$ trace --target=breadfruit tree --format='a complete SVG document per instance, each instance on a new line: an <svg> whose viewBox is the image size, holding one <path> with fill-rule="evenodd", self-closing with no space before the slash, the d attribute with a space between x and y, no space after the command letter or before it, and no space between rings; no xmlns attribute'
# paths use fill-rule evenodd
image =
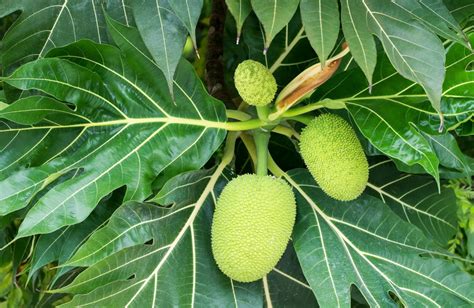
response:
<svg viewBox="0 0 474 308"><path fill-rule="evenodd" d="M474 5L471 0L388 1L372 0L132 0L1 0L0 9L0 305L11 307L330 307L370 306L377 307L474 307L474 209L472 183L474 172Z"/></svg>

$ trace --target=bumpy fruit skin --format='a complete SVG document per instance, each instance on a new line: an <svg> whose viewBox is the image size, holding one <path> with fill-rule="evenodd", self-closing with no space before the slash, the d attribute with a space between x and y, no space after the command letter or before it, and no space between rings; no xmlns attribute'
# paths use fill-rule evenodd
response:
<svg viewBox="0 0 474 308"><path fill-rule="evenodd" d="M270 103L274 98L277 88L276 80L269 70L262 64L256 61L250 60L246 60L238 65L234 75L234 82L239 94L246 103L256 106L264 106Z"/></svg>
<svg viewBox="0 0 474 308"><path fill-rule="evenodd" d="M217 264L221 271L234 280L242 282L251 282L263 278L277 263L284 252L292 232L296 213L296 206L294 194L288 184L282 180L267 176L261 176L248 174L237 177L227 184L219 197L214 215L212 227L212 251Z"/></svg>
<svg viewBox="0 0 474 308"><path fill-rule="evenodd" d="M363 192L367 184L369 171L367 160L361 145L355 133L350 125L342 118L333 114L324 114L313 119L301 133L300 144L300 151L303 159L312 175L323 191L333 198L342 201L347 201L355 199Z"/></svg>

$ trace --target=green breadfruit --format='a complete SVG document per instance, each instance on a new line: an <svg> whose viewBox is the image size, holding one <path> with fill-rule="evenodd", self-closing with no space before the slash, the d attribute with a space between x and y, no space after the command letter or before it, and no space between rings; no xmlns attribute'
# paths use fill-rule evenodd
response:
<svg viewBox="0 0 474 308"><path fill-rule="evenodd" d="M276 80L270 71L263 65L256 61L250 60L246 60L238 65L234 75L234 82L239 94L246 103L256 106L264 106L270 103L273 99L277 90Z"/></svg>
<svg viewBox="0 0 474 308"><path fill-rule="evenodd" d="M342 118L333 114L324 114L313 119L301 133L300 144L300 151L304 161L312 175L323 191L333 198L342 201L348 201L357 198L364 190L367 184L369 171L367 160L361 145L352 127Z"/></svg>
<svg viewBox="0 0 474 308"><path fill-rule="evenodd" d="M221 271L234 280L242 282L251 282L262 278L276 265L284 252L292 232L293 226L295 221L296 209L295 197L289 185L282 180L267 176L261 176L248 174L237 177L227 184L219 198L214 215L212 227L212 250L217 264Z"/></svg>

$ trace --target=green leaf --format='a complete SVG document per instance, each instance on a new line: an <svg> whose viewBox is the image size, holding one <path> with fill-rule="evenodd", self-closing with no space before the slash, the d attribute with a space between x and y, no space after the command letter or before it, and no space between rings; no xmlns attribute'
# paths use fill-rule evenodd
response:
<svg viewBox="0 0 474 308"><path fill-rule="evenodd" d="M17 101L0 111L0 118L8 121L0 121L0 145L3 149L0 164L0 177L2 188L0 195L0 212L2 216L27 206L35 194L57 179L62 173L56 173L57 168L53 166L49 167L45 165L41 168L37 168L42 164L45 164L62 153L75 139L80 132L77 127L67 127L67 123L84 123L85 119L82 115L76 113L63 104L51 98L39 96L31 96ZM36 130L31 125L41 122L44 127L48 127L55 123L64 128L57 130L48 128ZM30 166L30 169L20 170L20 166ZM15 119L19 123L8 122ZM57 138L59 132L63 138Z"/></svg>
<svg viewBox="0 0 474 308"><path fill-rule="evenodd" d="M433 32L447 39L463 44L467 47L469 47L468 41L465 36L461 28L448 9L445 5L442 0L430 0L428 4L422 1L396 0L392 2L397 5L407 12Z"/></svg>
<svg viewBox="0 0 474 308"><path fill-rule="evenodd" d="M468 307L474 305L474 280L452 263L436 257L448 254L436 246L415 227L401 219L379 200L373 197L364 195L351 202L339 202L327 196L316 186L308 170L295 170L290 172L286 178L294 188L297 197L298 213L293 237L295 249L304 272L321 306L328 307L350 307L350 286L355 284L371 306L389 307L397 305L389 293L394 294L404 306L414 307L421 306L451 306Z"/></svg>
<svg viewBox="0 0 474 308"><path fill-rule="evenodd" d="M227 7L234 18L235 20L237 30L237 34L236 43L238 44L240 40L241 33L243 24L250 13L251 13L252 9L251 5L250 0L226 0Z"/></svg>
<svg viewBox="0 0 474 308"><path fill-rule="evenodd" d="M4 90L0 90L0 111L8 106L8 104L4 102L6 101Z"/></svg>
<svg viewBox="0 0 474 308"><path fill-rule="evenodd" d="M444 77L444 63L445 57L443 45L437 36L425 28L421 27L418 23L412 21L412 17L393 3L384 3L374 0L363 0L369 21L370 28L378 37L382 43L387 55L391 62L400 74L406 78L416 82L422 86L431 102L434 109L440 112L440 102Z"/></svg>
<svg viewBox="0 0 474 308"><path fill-rule="evenodd" d="M460 171L449 168L440 165L440 178L444 180L457 179L466 179L471 182L471 177L474 176L474 170L473 172L474 163L473 165L474 160L470 157L464 154L463 153L462 157L457 157L462 161L466 161L470 169L469 173L469 177L466 178L466 174L464 171ZM423 168L418 165L408 166L401 162L395 159L392 159L396 166L399 171L412 174L426 174ZM446 163L453 163L447 160L453 158L446 155L445 157ZM444 153L440 155L445 155Z"/></svg>
<svg viewBox="0 0 474 308"><path fill-rule="evenodd" d="M474 15L474 3L470 0L446 0L442 2L444 2L446 6L449 10L451 15L458 21L456 22L462 23L466 22L468 19Z"/></svg>
<svg viewBox="0 0 474 308"><path fill-rule="evenodd" d="M10 255L8 263L2 263L0 266L0 295L4 296L9 294L8 293L12 290L12 283L14 279L14 274L12 270L11 257Z"/></svg>
<svg viewBox="0 0 474 308"><path fill-rule="evenodd" d="M216 196L228 180L223 172L225 164L220 164L216 169L184 173L170 180L156 199L161 203L174 204L168 208L145 203L127 203L117 210L106 227L98 231L85 245L95 257L89 256L80 263L94 263L98 255L106 251L109 256L83 271L70 285L58 291L80 294L64 306L90 305L99 306L112 302L119 306L139 307L146 306L188 306L205 307L214 306L229 307L234 306L251 307L262 306L261 283L243 284L234 282L223 274L218 269L212 256L210 236L211 223ZM94 253L93 244L99 254ZM83 248L78 253L82 251L87 254Z"/></svg>
<svg viewBox="0 0 474 308"><path fill-rule="evenodd" d="M363 71L369 83L370 88L372 84L372 77L377 61L377 52L374 40L368 26L365 16L364 8L361 1L341 0L341 21L345 39L347 40L352 55L355 61Z"/></svg>
<svg viewBox="0 0 474 308"><path fill-rule="evenodd" d="M430 143L424 138L423 134L416 129L413 124L399 120L406 116L406 108L392 108L390 117L386 114L382 113L383 106L377 101L372 101L364 103L356 101L348 103L347 107L351 115L364 136L378 149L385 154L400 160L409 165L419 164L430 174L437 180L439 179L439 169L438 171L439 160L432 148Z"/></svg>
<svg viewBox="0 0 474 308"><path fill-rule="evenodd" d="M467 177L465 178L470 178L471 169L465 155L462 152L459 147L454 136L448 133L441 135L435 135L423 134L429 140L439 159L441 165L459 171Z"/></svg>
<svg viewBox="0 0 474 308"><path fill-rule="evenodd" d="M49 50L55 47L62 46L83 38L88 38L100 43L108 41L102 7L97 1L84 1L78 5L77 1L63 0L42 1L34 0L4 0L0 5L0 17L20 9L22 13L3 38L1 46L1 60L4 72L8 74L21 64L35 59L44 57ZM112 0L104 3L104 7L115 19L131 21L131 16L123 0Z"/></svg>
<svg viewBox="0 0 474 308"><path fill-rule="evenodd" d="M268 49L273 39L288 23L294 15L299 3L299 0L251 0L252 7L255 13L262 24L265 32L265 39L264 54Z"/></svg>
<svg viewBox="0 0 474 308"><path fill-rule="evenodd" d="M28 276L30 278L43 266L56 261L61 265L70 258L79 247L83 244L85 240L109 218L113 211L121 202L121 197L119 193L118 196L112 196L108 198L104 198L98 206L84 222L73 226L69 226L51 233L40 236L36 244L31 262L31 267ZM55 276L55 280L72 269L69 267L61 267Z"/></svg>
<svg viewBox="0 0 474 308"><path fill-rule="evenodd" d="M458 127L456 129L456 134L459 136L470 136L474 135L474 120L471 118L468 122L464 123Z"/></svg>
<svg viewBox="0 0 474 308"><path fill-rule="evenodd" d="M122 206L111 218L107 226L95 233L66 265L96 267L107 257L129 247L140 249L140 245L157 238L167 238L163 234L175 233L181 230L172 230L177 224L178 219L189 217L188 208L192 209L200 193L206 190L206 186L213 177L218 175L211 170L201 170L181 174L168 181L163 188L152 200L168 208L162 208L151 206L146 211L142 210L143 205ZM314 296L302 273L294 251L290 245L273 271L267 275L266 282L259 282L251 285L232 282L235 292L237 292L238 306L246 306L245 301L250 308L261 304L262 295L255 291L261 292L260 287L268 294L264 297L271 300L273 306L300 305L316 306ZM206 211L206 215L212 215L212 210L207 210L209 201L215 202L218 194L227 181L223 173L213 191L201 210ZM211 280L214 289L228 288L228 280ZM202 230L200 214L194 219L195 234L201 234L196 230ZM209 245L210 239L210 233L206 225L207 242L205 246L208 254L205 259L212 258ZM220 302L229 295L227 291L213 296L220 297L213 302ZM178 254L177 258L182 261L189 251L183 251ZM196 240L196 247L200 249L204 243ZM212 262L211 272L216 271L216 267ZM151 217L154 212L164 214ZM202 258L197 258L197 263L203 263ZM179 267L186 266L185 263L180 263ZM209 220L203 224L211 224ZM162 275L168 275L164 270ZM246 293L247 299L242 298ZM199 275L196 284L200 281ZM204 258L204 254L199 256Z"/></svg>
<svg viewBox="0 0 474 308"><path fill-rule="evenodd" d="M453 238L457 231L457 223L456 206L452 206L457 202L453 190L442 186L439 193L437 183L431 178L424 175L417 175L400 173L390 159L384 159L371 165L369 173L370 175L367 191L374 196L379 198L393 210L399 217L416 226L424 232L425 236L437 242L443 247L447 246L448 241Z"/></svg>
<svg viewBox="0 0 474 308"><path fill-rule="evenodd" d="M332 52L337 40L339 32L339 8L337 0L301 0L300 8L302 20L306 34L312 46L316 52L321 63L324 66L326 60Z"/></svg>
<svg viewBox="0 0 474 308"><path fill-rule="evenodd" d="M142 200L151 194L150 184L156 175L165 169L175 174L181 171L199 168L206 162L223 140L225 132L222 125L226 114L222 104L209 96L190 65L184 61L180 62L174 83L175 93L174 101L169 94L165 79L157 67L142 54L135 54L134 58L125 56L115 47L95 44L89 41L81 41L63 48L55 50L53 55L62 58L49 58L26 64L9 77L6 82L21 89L37 89L76 106L73 115L64 116L59 112L32 126L19 125L1 130L0 133L11 140L7 146L1 164L13 170L19 170L1 182L0 203L4 213L17 210L27 205L31 197L43 188L49 177L75 170L80 173L77 177L57 185L43 196L28 213L20 228L18 237L41 233L49 233L62 227L80 222L86 218L102 197L119 187L127 185L125 200ZM33 145L23 143L23 137L34 141ZM31 109L31 104L19 108L26 112ZM23 100L11 105L24 104ZM12 106L1 111L7 113ZM12 135L18 133L18 137L11 139Z"/></svg>
<svg viewBox="0 0 474 308"><path fill-rule="evenodd" d="M32 238L23 238L14 242L12 245L12 253L13 251L12 260L12 272L17 274L17 275L21 273L22 270L20 268L21 264L23 264L28 257L28 254L31 250L31 246L33 245Z"/></svg>
<svg viewBox="0 0 474 308"><path fill-rule="evenodd" d="M410 166L420 165L431 175L438 179L438 167L439 159L429 140L424 134L437 135L440 121L436 111L432 107L426 95L420 86L401 77L390 64L386 58L380 58L377 68L377 77L374 81L371 94L364 80L362 71L357 69L347 71L334 77L328 82L320 87L314 96L318 100L329 98L345 102L347 110L364 136L381 152ZM474 60L474 54L461 45L457 44L448 47L446 58L446 77L441 107L445 120L445 128L451 131L461 124L470 121L474 114L474 72L466 70L466 66ZM337 84L337 91L333 90Z"/></svg>
<svg viewBox="0 0 474 308"><path fill-rule="evenodd" d="M304 276L292 244L290 243L281 259L275 267L266 277L267 282L263 282L267 307L318 307L315 297L309 285Z"/></svg>
<svg viewBox="0 0 474 308"><path fill-rule="evenodd" d="M144 42L151 54L154 60L165 75L169 88L170 92L173 93L173 80L177 66L180 61L183 48L185 44L187 32L186 28L178 17L174 12L169 0L142 0L140 1L132 1L131 5L136 23Z"/></svg>
<svg viewBox="0 0 474 308"><path fill-rule="evenodd" d="M23 6L22 5L20 1L10 0L5 0L1 2L0 3L0 17L2 18L15 12L16 11L21 10L19 9Z"/></svg>
<svg viewBox="0 0 474 308"><path fill-rule="evenodd" d="M110 219L106 226L95 233L88 240L68 261L66 266L74 266L83 267L90 266L104 259L112 254L120 251L128 247L143 244L159 235L161 228L168 228L162 221L174 220L174 216L180 216L180 212L187 212L185 207L192 209L196 200L196 193L204 191L211 177L214 170L199 170L180 174L169 180L155 197L149 200L149 202L156 202L164 207L158 207L148 204L140 205L143 209L139 210L130 205L119 208Z"/></svg>
<svg viewBox="0 0 474 308"><path fill-rule="evenodd" d="M203 6L203 0L191 0L193 1L185 0L173 0L169 2L169 3L173 11L176 15L181 21L186 28L190 36L193 43L194 48L197 52L196 35L196 26L199 20Z"/></svg>
<svg viewBox="0 0 474 308"><path fill-rule="evenodd" d="M43 96L29 96L31 97L24 98L17 101L14 104L8 105L0 111L0 118L24 125L34 125L52 115L60 114L64 117L71 116L74 118L79 116L66 105L52 98Z"/></svg>
<svg viewBox="0 0 474 308"><path fill-rule="evenodd" d="M430 1L429 5L419 1L398 0L383 4L379 1L370 0L362 1L353 1L343 0L342 5L342 24L345 37L348 42L355 60L364 72L371 86L376 60L376 49L371 33L378 36L391 62L404 77L421 84L431 101L435 110L440 111L440 105L441 87L444 77L442 68L444 60L443 48L439 40L434 33L458 42L468 45L462 30L441 0Z"/></svg>

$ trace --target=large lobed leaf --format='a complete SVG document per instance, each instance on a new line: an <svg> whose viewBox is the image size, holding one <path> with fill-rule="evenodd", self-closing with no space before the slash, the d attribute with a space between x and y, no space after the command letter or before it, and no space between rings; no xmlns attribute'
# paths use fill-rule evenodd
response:
<svg viewBox="0 0 474 308"><path fill-rule="evenodd" d="M300 169L291 171L286 178L294 188L297 198L298 208L297 221L293 235L294 245L304 273L316 295L319 304L328 307L350 307L350 286L355 284L371 306L388 307L397 305L390 293L406 306L471 307L474 303L474 280L455 265L439 257L448 254L442 251L417 228L402 220L380 201L375 198L364 195L351 202L340 202L327 197L315 183L308 171Z"/></svg>
<svg viewBox="0 0 474 308"><path fill-rule="evenodd" d="M29 278L33 277L41 267L56 261L61 265L66 262L94 231L101 227L109 218L113 212L121 203L123 195L115 193L108 197L104 198L87 219L81 223L72 226L68 226L51 233L39 236L38 240L35 246L31 262L31 268L28 273ZM71 267L62 267L55 273L55 281L72 269Z"/></svg>
<svg viewBox="0 0 474 308"><path fill-rule="evenodd" d="M0 17L16 11L21 11L20 16L2 40L1 59L4 75L9 74L17 67L23 63L44 57L51 48L63 46L81 39L90 39L100 43L105 43L109 42L106 26L106 18L104 12L128 26L137 24L142 36L154 59L164 73L171 92L173 91L172 81L181 56L182 51L188 32L196 48L196 35L195 30L203 5L203 0L186 1L182 0L138 1L118 0L104 1L90 0L86 1L78 0L4 0L0 5Z"/></svg>
<svg viewBox="0 0 474 308"><path fill-rule="evenodd" d="M44 194L28 213L20 227L18 237L41 233L49 233L62 227L80 222L86 218L102 197L119 187L126 186L125 200L142 200L151 194L150 184L157 174L165 170L171 175L186 170L200 168L214 152L225 136L222 123L225 119L225 110L221 103L210 97L188 63L181 60L174 82L174 99L170 96L164 76L145 51L144 46L135 30L115 24L110 29L121 50L111 46L96 44L90 41L80 41L50 53L56 58L41 59L23 66L6 79L7 83L22 90L33 89L39 90L54 97L32 96L18 101L1 111L0 117L7 121L1 122L0 143L2 147L0 207L3 215L27 206L33 196L59 177L73 169L79 173L74 178L58 184ZM58 101L64 101L73 105L72 109Z"/></svg>
<svg viewBox="0 0 474 308"><path fill-rule="evenodd" d="M456 200L453 190L443 186L438 191L438 186L435 180L426 175L405 174L398 171L394 164L390 159L384 158L372 163L369 169L370 178L367 187L367 192L379 198L393 210L400 217L406 221L416 226L424 232L425 236L439 243L439 245L445 247L450 239L457 233L457 211Z"/></svg>
<svg viewBox="0 0 474 308"><path fill-rule="evenodd" d="M103 8L98 1L62 0L4 0L0 5L0 17L18 10L22 13L3 38L1 48L1 58L4 74L9 74L16 67L24 63L35 59L44 57L50 49L68 44L80 39L87 38L103 44L108 41L105 24ZM128 24L133 22L131 13L123 0L112 0L104 3L105 10L115 18Z"/></svg>

